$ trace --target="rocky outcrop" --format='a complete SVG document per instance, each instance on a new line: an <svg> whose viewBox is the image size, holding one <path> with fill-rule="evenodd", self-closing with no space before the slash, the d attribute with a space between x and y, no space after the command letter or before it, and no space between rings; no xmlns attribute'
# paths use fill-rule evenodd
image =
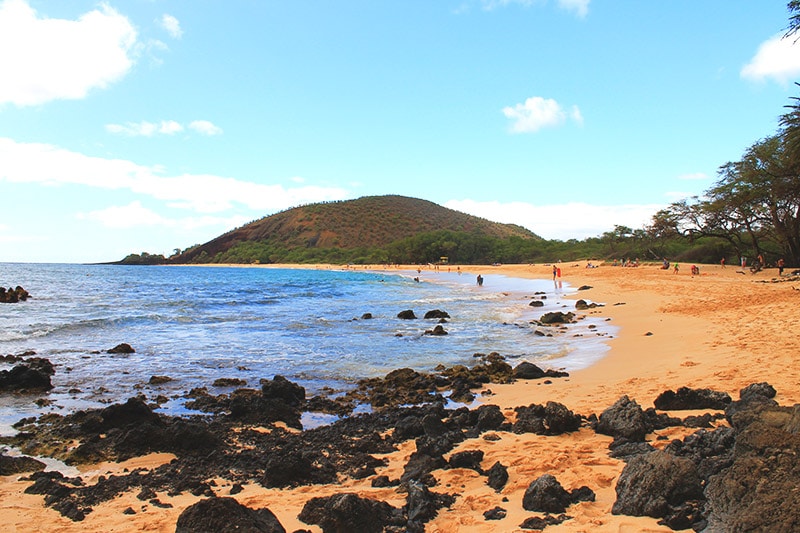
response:
<svg viewBox="0 0 800 533"><path fill-rule="evenodd" d="M524 494L522 503L524 510L556 514L564 513L569 506L580 501L594 501L596 495L587 487L582 487L569 492L565 490L555 477L549 474L544 474L531 483Z"/></svg>
<svg viewBox="0 0 800 533"><path fill-rule="evenodd" d="M800 406L786 407L772 405L750 398L751 408L737 411L733 416L733 425L736 432L731 467L710 478L707 488L709 531L758 531L781 532L797 531L800 527L800 494L797 489L797 481L800 477Z"/></svg>
<svg viewBox="0 0 800 533"><path fill-rule="evenodd" d="M298 517L304 523L320 526L324 533L330 532L335 533L347 531L358 531L366 533L381 533L389 524L400 525L403 521L399 510L384 502L360 497L353 493L343 493L325 497L316 497L311 499L306 503Z"/></svg>
<svg viewBox="0 0 800 533"><path fill-rule="evenodd" d="M716 391L709 389L693 389L686 387L681 387L676 391L668 390L663 392L655 399L654 404L656 409L667 411L676 410L698 410L703 409L724 410L731 402L731 398L727 393Z"/></svg>
<svg viewBox="0 0 800 533"><path fill-rule="evenodd" d="M645 436L650 430L644 412L639 404L625 395L611 406L602 412L596 425L595 430L599 433L611 436L617 438L624 438L630 441L644 441Z"/></svg>
<svg viewBox="0 0 800 533"><path fill-rule="evenodd" d="M524 361L515 367L513 371L513 377L516 379L530 379L553 378L567 377L570 375L566 372L550 369L544 370L532 363Z"/></svg>
<svg viewBox="0 0 800 533"><path fill-rule="evenodd" d="M0 287L0 303L16 303L22 301L26 301L30 296L29 292L20 286L16 286L15 288L11 288L5 289L4 287Z"/></svg>
<svg viewBox="0 0 800 533"><path fill-rule="evenodd" d="M570 312L566 313L559 311L545 313L539 318L539 322L545 325L566 324L574 322L575 314Z"/></svg>
<svg viewBox="0 0 800 533"><path fill-rule="evenodd" d="M178 518L175 533L204 533L212 531L217 532L268 533L285 533L285 529L280 523L275 515L267 508L255 510L241 504L235 499L228 497L216 497L201 500L185 509Z"/></svg>
<svg viewBox="0 0 800 533"><path fill-rule="evenodd" d="M112 348L106 351L110 354L130 354L135 353L135 349L131 345L127 343L121 343Z"/></svg>
<svg viewBox="0 0 800 533"><path fill-rule="evenodd" d="M667 523L676 523L680 520L683 528L690 526L699 506L698 502L703 499L703 486L694 464L691 460L660 451L655 451L651 453L634 457L627 463L618 480L616 488L617 499L612 508L612 513L636 516L649 516L655 518L664 518ZM695 512L691 519L686 516Z"/></svg>
<svg viewBox="0 0 800 533"><path fill-rule="evenodd" d="M43 470L46 468L46 464L31 457L13 457L5 455L0 455L0 476L6 476L26 472L34 472Z"/></svg>
<svg viewBox="0 0 800 533"><path fill-rule="evenodd" d="M561 403L549 401L546 405L532 404L526 407L516 407L517 419L513 426L514 433L532 433L542 435L558 435L579 430L581 423L581 416L575 414Z"/></svg>
<svg viewBox="0 0 800 533"><path fill-rule="evenodd" d="M34 357L25 360L8 370L4 370L0 371L0 391L29 392L37 392L50 390L54 387L51 382L51 378L55 373L54 367L48 359L38 357Z"/></svg>

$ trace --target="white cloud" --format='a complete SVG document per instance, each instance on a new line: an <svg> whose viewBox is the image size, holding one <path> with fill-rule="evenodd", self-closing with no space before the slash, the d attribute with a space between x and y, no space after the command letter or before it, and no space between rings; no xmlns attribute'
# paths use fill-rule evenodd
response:
<svg viewBox="0 0 800 533"><path fill-rule="evenodd" d="M18 106L39 105L56 99L82 99L92 88L104 88L126 75L133 66L137 34L129 20L107 5L101 4L99 8L84 14L77 20L42 18L31 8L26 0L5 0L0 5L0 66L3 80L0 84L0 104L12 103Z"/></svg>
<svg viewBox="0 0 800 533"><path fill-rule="evenodd" d="M347 197L347 191L340 188L305 186L287 189L280 185L269 185L238 180L234 178L199 174L184 174L176 176L165 176L161 168L144 166L122 159L107 159L89 156L50 145L34 143L19 143L7 138L0 138L0 180L15 183L36 183L55 186L69 184L112 190L126 190L167 202L170 206L206 213L220 212L240 206L259 211L279 210L302 204L343 199Z"/></svg>
<svg viewBox="0 0 800 533"><path fill-rule="evenodd" d="M574 12L578 17L583 18L587 17L590 0L558 0L558 5L563 9Z"/></svg>
<svg viewBox="0 0 800 533"><path fill-rule="evenodd" d="M536 4L543 5L547 3L546 0L481 0L481 4L484 10L490 11L502 7L514 4L525 7L529 7ZM584 18L588 13L589 4L591 0L557 0L557 5L562 9L573 12L580 18Z"/></svg>
<svg viewBox="0 0 800 533"><path fill-rule="evenodd" d="M749 80L762 82L771 79L785 85L800 75L800 44L795 44L795 40L790 38L782 38L782 34L778 34L760 45L756 54L740 72L741 77Z"/></svg>
<svg viewBox="0 0 800 533"><path fill-rule="evenodd" d="M223 130L209 121L203 120L195 120L190 123L188 127L193 130L199 133L210 136L222 134Z"/></svg>
<svg viewBox="0 0 800 533"><path fill-rule="evenodd" d="M524 202L482 202L471 200L452 200L445 203L446 207L502 223L512 223L522 226L547 239L557 239L561 240L580 239L599 236L604 232L612 230L615 225L623 225L639 229L650 223L652 216L665 205L625 205L601 206L575 202L553 205L535 205Z"/></svg>
<svg viewBox="0 0 800 533"><path fill-rule="evenodd" d="M183 33L179 20L173 16L168 14L164 14L159 21L161 25L168 33L171 37L175 39L179 39L182 37Z"/></svg>
<svg viewBox="0 0 800 533"><path fill-rule="evenodd" d="M506 107L502 109L503 114L512 121L511 129L512 133L524 133L535 132L546 127L554 127L563 124L569 117L580 125L584 122L578 106L573 106L568 114L556 100L534 96L526 99L524 103Z"/></svg>
<svg viewBox="0 0 800 533"><path fill-rule="evenodd" d="M173 120L155 122L142 121L138 123L114 124L110 124L106 125L106 129L109 133L126 135L134 137L138 136L151 137L157 134L172 135L182 132L187 128L204 135L210 136L222 134L223 130L209 121L201 120L192 121L185 127L181 124Z"/></svg>
<svg viewBox="0 0 800 533"><path fill-rule="evenodd" d="M207 227L238 227L248 222L252 218L244 216L221 217L209 216L174 218L167 218L150 209L145 207L138 201L134 201L124 206L112 206L107 208L86 213L77 213L76 219L96 222L107 228L118 229L127 229L158 226L189 231Z"/></svg>

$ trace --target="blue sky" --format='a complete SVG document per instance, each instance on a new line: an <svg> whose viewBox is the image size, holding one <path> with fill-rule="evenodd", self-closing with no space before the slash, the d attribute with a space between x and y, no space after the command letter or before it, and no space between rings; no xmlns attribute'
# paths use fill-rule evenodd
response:
<svg viewBox="0 0 800 533"><path fill-rule="evenodd" d="M710 188L722 164L739 159L749 145L777 131L779 114L799 91L793 82L800 77L800 43L779 39L789 20L785 1L679 0L668 2L609 0L411 0L396 1L138 0L0 0L0 261L47 262L114 261L134 252L165 253L202 243L239 225L300 204L387 194L413 196L496 221L518 223L547 238L566 239L599 235L619 224L642 228L660 207Z"/></svg>

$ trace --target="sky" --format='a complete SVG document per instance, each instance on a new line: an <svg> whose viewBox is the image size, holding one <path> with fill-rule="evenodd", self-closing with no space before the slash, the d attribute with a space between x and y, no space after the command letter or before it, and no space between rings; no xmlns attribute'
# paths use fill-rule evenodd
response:
<svg viewBox="0 0 800 533"><path fill-rule="evenodd" d="M787 1L718 0L657 2L641 0L225 0L0 0L0 262L106 262L143 252L166 255L202 243L243 224L303 204L389 194L415 197L495 221L519 224L550 240L599 236L619 225L642 229L660 208L710 189L724 163L739 160L750 145L777 132L779 117L800 91L800 43L781 38L788 24Z"/></svg>

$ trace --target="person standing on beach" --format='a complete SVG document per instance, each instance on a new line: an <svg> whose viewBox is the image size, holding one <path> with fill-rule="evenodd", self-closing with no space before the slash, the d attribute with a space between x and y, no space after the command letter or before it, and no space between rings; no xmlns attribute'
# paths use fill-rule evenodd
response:
<svg viewBox="0 0 800 533"><path fill-rule="evenodd" d="M779 277L783 275L783 271L785 266L785 262L783 258L781 258L777 261L777 265L779 272Z"/></svg>
<svg viewBox="0 0 800 533"><path fill-rule="evenodd" d="M478 275L477 276L477 284L478 286L482 286L483 284L483 278L480 274Z"/></svg>
<svg viewBox="0 0 800 533"><path fill-rule="evenodd" d="M725 257L722 257L720 261L721 266L723 269L726 268L725 261Z"/></svg>
<svg viewBox="0 0 800 533"><path fill-rule="evenodd" d="M679 272L679 264L680 263L676 262L674 264L673 274L678 274Z"/></svg>
<svg viewBox="0 0 800 533"><path fill-rule="evenodd" d="M553 265L552 272L553 270L553 280L555 281L557 273L557 269L556 265Z"/></svg>

